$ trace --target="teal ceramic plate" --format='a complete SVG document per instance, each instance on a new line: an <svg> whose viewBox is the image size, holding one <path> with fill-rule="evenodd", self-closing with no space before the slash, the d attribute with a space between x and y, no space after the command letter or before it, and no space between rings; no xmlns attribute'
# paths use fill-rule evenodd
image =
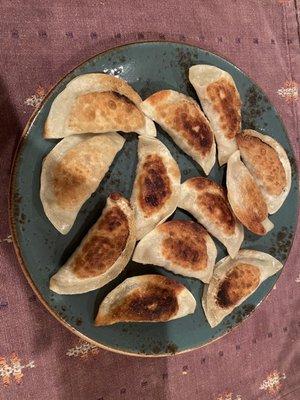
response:
<svg viewBox="0 0 300 400"><path fill-rule="evenodd" d="M256 292L218 326L212 330L206 321L200 302L203 286L200 281L173 275L155 266L144 266L131 262L120 276L102 289L81 295L63 296L51 292L48 287L50 276L54 274L73 251L93 223L99 216L109 192L119 191L129 198L135 173L137 158L137 138L135 134L127 134L125 147L117 156L105 178L97 190L82 208L70 233L65 236L58 233L45 216L39 196L40 178L42 160L58 141L42 139L43 127L53 100L72 78L81 74L102 71L122 77L144 98L161 89L173 89L197 98L187 78L188 68L194 64L212 64L229 72L235 80L243 102L243 127L257 129L271 135L283 145L291 161L293 174L291 191L282 208L270 218L276 227L264 237L259 237L248 232L242 247L268 252L284 263L287 259L296 227L298 190L294 155L284 127L275 109L257 85L237 67L215 54L184 44L161 42L131 44L113 49L96 56L79 66L60 81L48 96L27 125L15 158L11 181L10 216L15 248L24 272L31 285L47 309L66 326L83 338L114 351L139 355L163 355L191 350L204 345L225 334L242 321L265 297L278 279L279 273L265 281ZM197 306L195 314L167 323L118 324L107 327L94 327L92 321L102 298L126 277L150 272L163 274L183 283L194 295L197 300ZM168 147L180 166L183 180L201 174L201 170L191 159L178 149L166 134L158 127L158 138ZM221 168L216 164L209 177L224 185L225 167ZM219 259L226 255L224 247L216 241ZM177 210L173 218L189 219L189 215Z"/></svg>

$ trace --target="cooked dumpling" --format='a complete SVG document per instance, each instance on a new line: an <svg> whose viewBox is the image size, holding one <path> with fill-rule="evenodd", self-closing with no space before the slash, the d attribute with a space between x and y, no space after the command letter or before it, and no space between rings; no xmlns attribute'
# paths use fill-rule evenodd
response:
<svg viewBox="0 0 300 400"><path fill-rule="evenodd" d="M106 206L98 220L86 235L79 246L74 253L69 259L50 280L50 289L55 292L61 294L74 294L83 293L100 288L118 276L127 264L132 254L136 241L134 216L133 211L127 199L118 193L113 193L108 197Z"/></svg>
<svg viewBox="0 0 300 400"><path fill-rule="evenodd" d="M182 317L195 312L196 302L193 296L186 287L175 281L163 276L157 275L144 275L128 278L107 295L102 302L95 320L95 325L109 325L120 322L164 322Z"/></svg>
<svg viewBox="0 0 300 400"><path fill-rule="evenodd" d="M180 171L176 162L165 145L157 139L143 137L139 137L138 150L138 164L131 199L131 203L135 211L137 231L137 240L139 240L154 228L157 224L166 220L176 209L180 193Z"/></svg>
<svg viewBox="0 0 300 400"><path fill-rule="evenodd" d="M235 137L241 128L241 103L240 96L233 79L230 74L223 70L211 65L194 65L189 70L189 79L196 91L205 114L210 122L210 125L214 133L216 139L218 150L218 159L221 166L226 163L231 154L237 150L237 146Z"/></svg>
<svg viewBox="0 0 300 400"><path fill-rule="evenodd" d="M268 212L271 214L275 213L281 206L289 193L291 185L291 169L289 161L285 151L279 143L269 136L260 133L253 130L247 129L237 136L237 141L241 156L246 166L254 178L261 191L268 208Z"/></svg>
<svg viewBox="0 0 300 400"><path fill-rule="evenodd" d="M152 264L160 266L174 273L202 280L204 282L210 282L217 253L216 246L207 231L199 224L195 222L183 220L172 220L159 225L154 230L149 233L138 243L133 256L133 261L143 264Z"/></svg>
<svg viewBox="0 0 300 400"><path fill-rule="evenodd" d="M40 196L44 209L45 213L50 221L59 232L63 234L67 234L71 228L82 205L91 195L97 188L113 161L116 154L122 147L124 143L123 137L118 134L113 132L100 135L86 134L88 135L75 135L65 138L56 145L45 158L42 165Z"/></svg>
<svg viewBox="0 0 300 400"><path fill-rule="evenodd" d="M171 136L174 141L180 148L194 159L203 169L207 176L215 163L215 158L216 148L213 134L208 121L196 101L190 97L173 90L163 90L153 94L142 103L141 108L145 114L156 122Z"/></svg>
<svg viewBox="0 0 300 400"><path fill-rule="evenodd" d="M207 319L211 327L215 327L229 314L252 294L259 287L262 282L280 270L283 266L280 262L270 255L263 252L252 250L240 250L235 259L232 259L228 256L219 261L215 266L212 278L209 284L204 286L202 301L202 305Z"/></svg>
<svg viewBox="0 0 300 400"><path fill-rule="evenodd" d="M251 174L240 159L240 152L236 151L228 160L226 181L227 185L228 199L234 213L241 223L254 233L260 235L264 235L274 227L273 223L268 218L268 212L267 205L260 190Z"/></svg>
<svg viewBox="0 0 300 400"><path fill-rule="evenodd" d="M236 219L228 202L224 188L219 185L215 182L202 177L194 177L184 182L181 186L181 197L177 206L189 212L214 236L226 247L228 252L231 257L235 257L240 247L244 237L244 231L242 226Z"/></svg>
<svg viewBox="0 0 300 400"><path fill-rule="evenodd" d="M55 99L52 104L44 129L44 137L49 139L54 138L62 138L73 134L100 133L113 131L136 132L142 135L151 136L156 136L156 129L154 123L143 114L138 108L142 101L140 97L127 82L119 78L101 73L93 73L78 76L69 82L66 87Z"/></svg>

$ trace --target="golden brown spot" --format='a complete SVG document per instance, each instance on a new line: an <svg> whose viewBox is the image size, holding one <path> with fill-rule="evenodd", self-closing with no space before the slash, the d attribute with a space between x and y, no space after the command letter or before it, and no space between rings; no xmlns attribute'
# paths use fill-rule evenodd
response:
<svg viewBox="0 0 300 400"><path fill-rule="evenodd" d="M197 103L187 99L182 99L171 102L172 95L172 91L164 90L154 94L147 99L147 102L156 109L156 113L161 121L172 130L176 131L178 135L185 139L189 146L200 153L204 157L210 150L213 144L213 133L208 122Z"/></svg>
<svg viewBox="0 0 300 400"><path fill-rule="evenodd" d="M253 176L263 183L265 190L272 195L280 195L283 191L286 185L286 176L285 171L276 151L272 147L265 143L257 137L249 135L245 132L237 136L237 141L242 157Z"/></svg>
<svg viewBox="0 0 300 400"><path fill-rule="evenodd" d="M191 178L187 181L189 186L197 190L198 191L211 191L218 194L222 197L226 198L226 193L224 188L219 185L215 182L203 177L200 176L198 177Z"/></svg>
<svg viewBox="0 0 300 400"><path fill-rule="evenodd" d="M128 132L138 130L144 126L145 120L143 113L126 97L111 91L105 92L94 92L83 94L77 97L70 112L68 124L69 128L79 133L92 132L123 131Z"/></svg>
<svg viewBox="0 0 300 400"><path fill-rule="evenodd" d="M234 267L234 269L225 277L224 281L220 284L216 299L220 307L224 308L228 308L234 306L241 300L257 288L259 284L260 280L260 272L259 268L253 265L241 263Z"/></svg>
<svg viewBox="0 0 300 400"><path fill-rule="evenodd" d="M146 287L136 289L129 294L125 301L118 305L112 310L110 319L115 320L144 321L166 321L176 314L178 310L177 292L182 289L182 285L174 283L175 282L165 278L162 283L158 282L149 283Z"/></svg>
<svg viewBox="0 0 300 400"><path fill-rule="evenodd" d="M213 142L213 134L208 122L197 105L191 102L186 101L182 101L172 105L166 106L165 112L167 113L166 122L170 126L185 138L190 146L201 153L204 157L211 149Z"/></svg>
<svg viewBox="0 0 300 400"><path fill-rule="evenodd" d="M162 245L162 253L165 258L179 265L184 268L194 271L206 269L208 256L207 254L206 241L205 241L207 234L206 230L200 225L191 221L183 221L177 220L175 221L170 221L165 223L160 226L160 230L165 234Z"/></svg>
<svg viewBox="0 0 300 400"><path fill-rule="evenodd" d="M198 195L197 200L199 206L204 214L220 228L226 235L230 235L234 233L236 222L235 218L228 201L225 189L219 185L215 182L203 177L195 177L188 180L187 183L188 186L197 191Z"/></svg>
<svg viewBox="0 0 300 400"><path fill-rule="evenodd" d="M242 194L242 206L234 211L238 219L251 231L256 234L261 235L265 235L266 231L261 222L267 218L268 214L267 206L264 200L260 190L256 184L251 176L245 178L241 185L240 189Z"/></svg>
<svg viewBox="0 0 300 400"><path fill-rule="evenodd" d="M211 193L207 192L202 194L198 196L198 203L203 213L207 215L209 219L215 223L225 234L230 235L234 233L235 227L235 219L234 217L227 199L219 194Z"/></svg>
<svg viewBox="0 0 300 400"><path fill-rule="evenodd" d="M211 83L207 88L207 92L208 96L213 104L213 108L219 115L222 122L221 126L224 131L224 133L227 138L234 138L239 131L240 131L241 119L240 111L241 103L238 92L235 87L224 78L222 78L215 82Z"/></svg>
<svg viewBox="0 0 300 400"><path fill-rule="evenodd" d="M103 168L102 153L101 149L93 145L90 141L82 142L81 143L69 150L63 158L57 164L52 172L53 180L53 189L58 205L62 208L72 209L78 207L78 204L82 203L91 194L91 183L94 179L95 175L95 170L100 170ZM78 150L80 145L80 151Z"/></svg>
<svg viewBox="0 0 300 400"><path fill-rule="evenodd" d="M171 185L169 177L168 177L166 168L161 158L157 155L147 155L144 163L141 168L142 172L139 177L137 184L139 188L139 200L141 207L146 215L150 215L158 210L162 208L165 203L171 195Z"/></svg>
<svg viewBox="0 0 300 400"><path fill-rule="evenodd" d="M129 234L129 224L126 216L118 206L114 206L107 211L100 219L92 236L90 236L83 246L81 250L74 259L72 266L74 273L81 278L85 278L97 276L105 272L114 264L125 248Z"/></svg>
<svg viewBox="0 0 300 400"><path fill-rule="evenodd" d="M151 95L147 100L150 104L150 105L155 106L159 103L163 102L169 98L170 92L167 90L164 90L157 92Z"/></svg>

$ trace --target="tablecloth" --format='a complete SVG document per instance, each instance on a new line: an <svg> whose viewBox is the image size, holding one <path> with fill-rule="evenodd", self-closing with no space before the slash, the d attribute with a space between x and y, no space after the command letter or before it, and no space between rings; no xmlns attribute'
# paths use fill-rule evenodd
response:
<svg viewBox="0 0 300 400"><path fill-rule="evenodd" d="M296 400L300 398L300 317L299 228L286 266L275 288L253 315L228 335L205 347L186 354L161 358L137 358L108 352L84 342L68 331L44 309L25 280L15 256L9 230L7 210L7 196L11 161L17 143L27 119L50 87L72 68L89 57L108 48L133 41L156 40L175 40L196 45L224 56L246 72L262 87L278 110L286 126L299 165L299 112L298 85L300 81L299 20L299 0L241 0L207 1L144 0L26 1L0 0L0 183L0 400L32 399L95 400L127 399L176 400L244 400L273 399Z"/></svg>

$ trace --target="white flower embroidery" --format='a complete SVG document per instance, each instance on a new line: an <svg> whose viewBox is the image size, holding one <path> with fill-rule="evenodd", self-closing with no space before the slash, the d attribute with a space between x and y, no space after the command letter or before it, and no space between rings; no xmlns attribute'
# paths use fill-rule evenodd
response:
<svg viewBox="0 0 300 400"><path fill-rule="evenodd" d="M293 81L286 81L284 84L284 86L277 90L277 94L288 102L294 101L298 100L298 86L297 82Z"/></svg>
<svg viewBox="0 0 300 400"><path fill-rule="evenodd" d="M296 283L300 283L300 273L297 278L295 280Z"/></svg>
<svg viewBox="0 0 300 400"><path fill-rule="evenodd" d="M39 86L34 94L25 100L24 104L32 107L35 108L40 105L46 94L46 90L43 87Z"/></svg>
<svg viewBox="0 0 300 400"><path fill-rule="evenodd" d="M14 352L10 358L10 362L7 361L4 357L0 357L0 376L4 385L9 385L11 382L11 378L15 378L13 379L17 382L15 383L20 383L22 381L23 375L22 370L26 368L35 368L34 361L30 361L30 362L24 365L21 365L21 361L19 357L18 357Z"/></svg>
<svg viewBox="0 0 300 400"><path fill-rule="evenodd" d="M276 370L274 370L274 371L270 373L260 386L260 390L264 390L268 392L270 394L277 394L279 391L282 385L281 381L286 379L286 374L284 373L280 373Z"/></svg>
<svg viewBox="0 0 300 400"><path fill-rule="evenodd" d="M98 347L95 345L88 343L89 342L80 341L80 343L76 346L69 349L68 350L66 353L67 356L72 357L79 357L84 358L91 354L95 355L99 353L99 347Z"/></svg>
<svg viewBox="0 0 300 400"><path fill-rule="evenodd" d="M0 243L4 243L4 242L8 243L12 243L12 236L10 235L9 234L6 238L2 239L0 239Z"/></svg>

